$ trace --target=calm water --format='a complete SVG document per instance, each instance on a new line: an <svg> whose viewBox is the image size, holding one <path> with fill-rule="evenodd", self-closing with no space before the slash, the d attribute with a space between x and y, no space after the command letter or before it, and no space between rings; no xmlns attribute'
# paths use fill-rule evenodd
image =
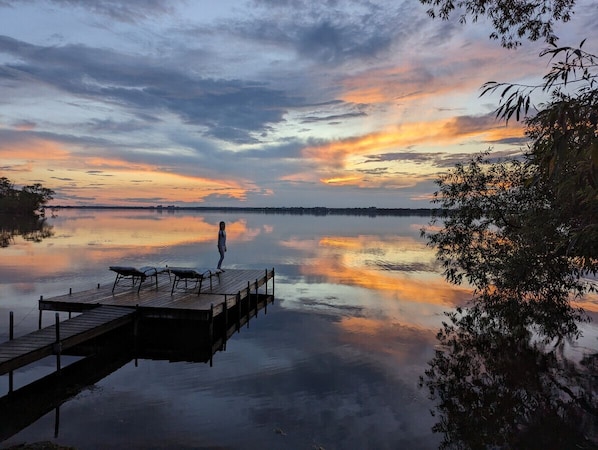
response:
<svg viewBox="0 0 598 450"><path fill-rule="evenodd" d="M0 250L0 342L8 338L8 311L14 311L16 336L37 329L37 299L113 283L109 265L157 265L214 267L218 259L216 240L219 220L227 221L228 250L223 268L276 268L276 297L274 305L229 340L226 351L215 353L212 368L209 364L147 360L131 361L62 404L58 414L53 410L2 443L3 447L25 442L49 441L79 448L151 448L398 449L436 449L441 438L430 431L435 421L429 412L433 405L416 385L434 351L435 335L446 311L467 302L469 291L444 283L431 251L419 237L419 229L429 221L426 217L402 217L308 216L220 213L62 210L50 221L55 235L36 244L16 238L13 244ZM52 371L55 360L51 358L14 373L15 389ZM596 328L589 324L582 345L595 345ZM7 375L0 378L0 396L8 391ZM46 311L44 324L50 324L54 314Z"/></svg>

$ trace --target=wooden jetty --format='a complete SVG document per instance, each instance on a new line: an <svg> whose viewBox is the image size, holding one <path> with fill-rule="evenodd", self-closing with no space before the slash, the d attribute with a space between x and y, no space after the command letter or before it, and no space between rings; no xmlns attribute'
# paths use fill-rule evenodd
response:
<svg viewBox="0 0 598 450"><path fill-rule="evenodd" d="M9 390L0 400L0 411L11 411L10 415L2 416L0 423L0 443L51 411L55 410L55 436L58 432L61 405L88 385L93 384L132 360L143 359L212 363L212 357L216 352L225 350L228 339L263 309L267 312L267 305L274 301L274 270L267 270L229 270L213 277L211 285L207 282L202 283L201 290L193 283L189 282L186 289L172 290L173 279L166 274L160 274L158 284L150 283L142 285L110 286L39 300L40 329L22 337L12 338L12 313L10 340L0 344L0 375L9 373ZM13 371L49 355L56 355L58 370L17 389L13 389ZM54 324L41 329L42 311L56 311ZM83 358L61 368L60 355L78 356ZM61 321L59 312L69 312L69 319Z"/></svg>
<svg viewBox="0 0 598 450"><path fill-rule="evenodd" d="M102 306L63 322L59 322L43 329L35 331L20 338L8 341L0 345L0 375L2 375L47 356L60 353L69 348L119 327L133 320L132 311L121 308L106 306Z"/></svg>
<svg viewBox="0 0 598 450"><path fill-rule="evenodd" d="M18 338L10 340L0 344L0 375L10 373L18 368L50 355L57 355L57 369L60 370L60 354L68 348L83 344L128 323L134 323L135 328L141 322L169 321L203 323L203 339L223 345L218 339L226 341L231 329L236 329L251 316L250 311L254 304L256 315L260 298L265 306L274 299L274 270L230 270L212 275L210 282L203 282L199 288L192 282L183 284L184 288L172 290L172 278L168 271L163 272L158 283L149 283L141 289L137 286L107 286L76 293L71 293L47 299L39 298L39 330ZM69 312L69 319L60 322L58 312L54 325L42 329L42 311ZM223 337L214 335L214 322L227 331ZM82 313L71 318L71 313Z"/></svg>

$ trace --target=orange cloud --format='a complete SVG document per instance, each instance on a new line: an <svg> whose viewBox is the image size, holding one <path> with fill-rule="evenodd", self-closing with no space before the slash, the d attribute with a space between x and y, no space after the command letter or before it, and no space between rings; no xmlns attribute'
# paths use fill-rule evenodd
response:
<svg viewBox="0 0 598 450"><path fill-rule="evenodd" d="M321 161L330 167L345 167L348 156L365 156L373 154L382 154L390 150L395 151L399 149L421 144L431 144L435 146L440 146L457 142L461 140L476 137L482 140L495 140L513 137L519 138L524 136L523 127L515 125L509 127L485 120L475 120L467 121L457 118L452 118L428 122L406 123L394 126L383 131L333 142L320 146L307 147L303 151L303 156Z"/></svg>
<svg viewBox="0 0 598 450"><path fill-rule="evenodd" d="M342 176L338 177L334 177L326 179L321 179L320 181L327 184L346 185L351 185L355 184L355 182L359 181L363 178L362 177L354 176Z"/></svg>
<svg viewBox="0 0 598 450"><path fill-rule="evenodd" d="M15 142L0 144L0 157L5 161L15 161L22 160L39 162L48 160L49 161L65 160L69 158L71 154L60 144L53 141L34 138L30 138Z"/></svg>
<svg viewBox="0 0 598 450"><path fill-rule="evenodd" d="M404 65L364 71L355 76L346 78L343 84L344 93L340 97L345 101L360 104L375 104L392 102L398 99L408 98L412 100L419 97L436 95L435 91L430 89L422 90L422 85L425 83L421 76L414 67L408 64L402 64Z"/></svg>
<svg viewBox="0 0 598 450"><path fill-rule="evenodd" d="M303 157L317 161L319 169L287 176L285 180L295 180L318 182L332 186L352 186L362 188L378 188L395 189L413 186L419 181L435 178L439 170L434 157L425 158L425 153L430 151L429 146L441 147L440 153L446 153L448 147L465 143L472 144L486 142L494 142L509 138L523 138L524 129L516 123L507 127L488 116L482 117L457 117L429 122L420 122L404 123L390 127L385 130L364 135L330 142L326 144L303 149ZM402 149L424 145L428 148L422 152L422 158L418 158L417 150L413 152L414 158L397 159L391 154L406 151ZM390 153L389 159L385 160L384 155ZM481 149L476 146L475 152Z"/></svg>
<svg viewBox="0 0 598 450"><path fill-rule="evenodd" d="M255 188L252 183L241 180L219 179L178 174L150 164L130 164L124 160L96 157L78 161L78 169L62 170L52 170L53 179L44 184L57 191L64 198L70 198L71 201L60 199L54 202L63 205L77 204L79 198L84 203L90 203L89 198L94 204L135 205L139 203L139 199L152 199L155 205L162 204L166 206L173 203L197 203L210 196L215 195L242 200L246 199L247 191Z"/></svg>
<svg viewBox="0 0 598 450"><path fill-rule="evenodd" d="M451 54L445 54L442 62L434 55L418 54L395 65L383 67L374 67L346 77L343 81L341 98L345 101L360 104L390 104L398 101L407 103L414 108L421 109L421 104L427 99L434 99L435 103L440 98L447 96L452 97L477 91L486 80L508 80L512 74L508 72L509 65L505 63L505 53L499 46L478 43L464 51L462 47L456 46L451 49L444 49ZM530 74L536 74L538 69L532 58L524 58L517 61L518 70ZM469 76L463 76L464 71L468 72ZM419 101L419 105L414 105L415 101Z"/></svg>
<svg viewBox="0 0 598 450"><path fill-rule="evenodd" d="M119 158L83 155L70 151L63 145L53 141L24 136L19 142L0 143L0 155L5 165L10 166L12 172L21 174L10 179L17 184L30 184L32 179L39 180L47 187L57 192L54 204L73 205L80 203L90 204L133 205L139 204L139 199L156 199L155 204L181 202L197 203L210 196L216 195L245 201L248 190L255 189L254 184L248 181L236 179L220 179L198 176L180 175L153 164L135 163Z"/></svg>

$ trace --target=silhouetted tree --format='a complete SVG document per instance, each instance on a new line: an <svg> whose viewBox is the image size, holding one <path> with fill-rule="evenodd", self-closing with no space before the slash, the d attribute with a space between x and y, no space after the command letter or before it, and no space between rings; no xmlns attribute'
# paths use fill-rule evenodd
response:
<svg viewBox="0 0 598 450"><path fill-rule="evenodd" d="M566 22L570 20L575 0L544 0L532 1L510 0L419 0L423 5L431 5L427 12L432 18L439 17L447 21L454 14L458 14L460 23L466 23L468 16L474 23L481 17L487 17L491 22L494 30L489 37L493 39L501 39L501 45L509 49L521 45L521 38L526 38L533 41L543 39L550 44L554 44L558 38L553 32L554 21L561 21Z"/></svg>
<svg viewBox="0 0 598 450"><path fill-rule="evenodd" d="M44 187L39 183L31 185L25 186L20 190L16 188L12 182L4 177L0 177L0 214L15 214L19 215L38 214L44 217L45 211L45 206L53 197L54 191Z"/></svg>
<svg viewBox="0 0 598 450"><path fill-rule="evenodd" d="M524 120L530 146L520 158L506 161L491 161L489 152L478 155L439 178L434 200L440 207L431 224L438 227L422 230L442 262L447 280L456 284L466 280L475 288L471 305L450 316L438 335L440 345L421 382L436 402L440 420L433 429L444 434L443 448L597 448L598 436L595 376L597 355L586 356L580 365L567 361L562 350L566 338L579 337L578 322L588 319L582 310L575 307L571 301L596 290L595 277L598 272L598 58L584 49L584 41L577 47L558 47L553 23L570 20L575 0L518 1L514 0L419 0L433 7L427 13L447 19L459 10L461 22L487 16L494 27L491 38L500 38L504 48L521 46L521 38L544 39L550 47L540 54L551 58L552 65L540 84L528 86L490 81L483 86L482 94L497 92L501 98L496 114L503 120ZM532 100L537 91L548 94L549 102L536 106Z"/></svg>

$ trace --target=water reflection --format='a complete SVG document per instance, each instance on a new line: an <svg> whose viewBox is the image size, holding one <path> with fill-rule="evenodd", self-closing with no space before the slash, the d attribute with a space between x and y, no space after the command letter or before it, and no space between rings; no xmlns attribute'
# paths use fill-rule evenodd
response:
<svg viewBox="0 0 598 450"><path fill-rule="evenodd" d="M58 437L60 417L59 409L62 404L122 367L130 361L148 360L195 363L208 363L212 366L213 357L217 352L226 350L227 342L236 332L240 332L262 310L267 313L268 304L274 300L271 296L261 295L252 295L249 310L245 310L233 324L226 324L220 316L213 323L182 320L145 319L122 327L112 332L68 349L62 355L82 358L65 367L17 389L10 391L0 399L0 442L8 439L52 410L56 410L54 436ZM232 310L231 315L238 316Z"/></svg>
<svg viewBox="0 0 598 450"><path fill-rule="evenodd" d="M35 242L40 242L44 239L53 236L52 226L48 225L47 220L34 214L21 216L17 216L0 214L0 247L7 247L14 243L15 236L19 236L26 241Z"/></svg>
<svg viewBox="0 0 598 450"><path fill-rule="evenodd" d="M123 366L61 405L59 443L80 448L208 447L243 448L322 448L436 449L441 439L430 431L435 421L428 413L433 404L416 384L434 355L435 337L445 312L466 304L472 293L466 288L446 284L436 267L434 253L419 236L427 217L301 216L236 213L198 213L178 211L166 215L151 211L61 211L48 221L54 228L54 236L38 244L16 237L14 244L0 250L0 341L7 338L8 311L14 310L17 336L37 328L37 299L66 294L71 286L75 292L115 282L108 265L163 265L214 267L218 259L216 238L219 220L226 220L229 244L224 266L230 268L276 268L276 302L268 312L268 320L258 320L230 341L225 352L218 353L215 365L147 359L129 360ZM2 444L6 445L52 439L54 415L50 412ZM20 382L48 367L33 367L15 378ZM586 338L595 347L596 326L586 325ZM0 377L0 392L6 392L6 381Z"/></svg>
<svg viewBox="0 0 598 450"><path fill-rule="evenodd" d="M441 448L472 448L579 449L598 448L598 385L596 375L598 371L598 353L587 355L575 362L567 356L566 346L562 343L551 347L538 342L526 328L505 326L506 322L479 307L474 307L461 314L452 314L438 336L441 345L420 383L428 388L431 397L437 404L435 412L438 420L433 430L444 435Z"/></svg>

